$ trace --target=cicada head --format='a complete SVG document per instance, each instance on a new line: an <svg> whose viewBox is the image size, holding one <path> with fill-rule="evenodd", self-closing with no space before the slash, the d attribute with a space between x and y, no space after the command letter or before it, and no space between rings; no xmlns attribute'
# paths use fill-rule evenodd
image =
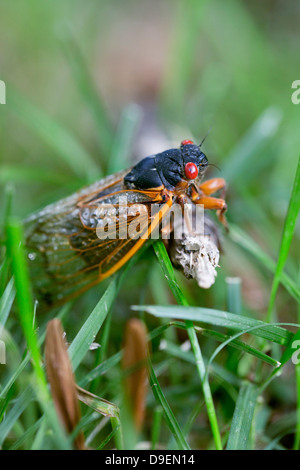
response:
<svg viewBox="0 0 300 470"><path fill-rule="evenodd" d="M190 140L185 140L181 142L180 148L183 164L183 177L188 180L202 179L208 165L208 161L206 156L201 150L200 146L196 145Z"/></svg>

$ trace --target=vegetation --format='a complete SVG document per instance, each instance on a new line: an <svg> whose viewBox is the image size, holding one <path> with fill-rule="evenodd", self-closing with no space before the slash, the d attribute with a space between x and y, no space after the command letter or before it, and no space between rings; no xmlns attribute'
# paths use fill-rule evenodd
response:
<svg viewBox="0 0 300 470"><path fill-rule="evenodd" d="M3 49L0 61L0 79L6 83L6 105L0 105L1 196L0 337L6 344L6 364L0 364L0 446L5 449L71 449L84 436L85 446L96 449L126 448L176 449L300 449L300 365L296 365L300 318L299 255L300 161L299 107L291 102L293 80L299 79L296 61L299 11L292 1L277 3L235 0L143 2L65 1L40 2L32 0L2 4L0 39ZM169 144L176 147L184 137L200 141L212 126L203 148L210 162L219 165L208 174L226 178L229 232L222 235L222 253L216 283L206 291L173 269L163 244L159 240L139 253L117 274L61 308L39 316L27 267L22 222L27 215L101 177L130 166L137 158ZM46 329L53 318L60 318L69 344L68 352L75 379L80 388L81 413L76 409L72 432L67 433L53 406L57 401L44 366ZM124 330L133 316L146 326L133 331L143 346L148 340L149 354L141 348L129 368L130 345ZM133 380L142 383L136 369L146 369L150 381L139 399L128 394ZM62 345L60 351L62 362L69 360ZM134 420L138 409L143 422Z"/></svg>

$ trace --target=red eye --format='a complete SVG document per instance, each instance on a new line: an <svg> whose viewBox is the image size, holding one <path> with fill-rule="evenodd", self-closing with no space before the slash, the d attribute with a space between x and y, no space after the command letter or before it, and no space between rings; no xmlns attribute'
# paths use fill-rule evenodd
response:
<svg viewBox="0 0 300 470"><path fill-rule="evenodd" d="M190 140L184 140L181 142L181 146L188 145L194 145L194 142Z"/></svg>
<svg viewBox="0 0 300 470"><path fill-rule="evenodd" d="M198 169L195 163L191 162L188 162L185 166L185 174L187 178L191 180L196 178L198 175Z"/></svg>

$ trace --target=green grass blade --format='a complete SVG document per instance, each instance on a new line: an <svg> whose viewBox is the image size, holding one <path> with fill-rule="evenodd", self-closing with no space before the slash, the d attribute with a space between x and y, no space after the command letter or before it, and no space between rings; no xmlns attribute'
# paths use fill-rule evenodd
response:
<svg viewBox="0 0 300 470"><path fill-rule="evenodd" d="M16 290L20 322L26 339L31 356L37 380L39 394L42 402L47 401L48 395L45 375L43 370L40 352L36 333L34 330L34 317L32 296L29 278L28 267L26 261L24 247L23 232L21 223L16 219L11 218L7 222L6 230L7 240L7 246L8 254L11 260Z"/></svg>
<svg viewBox="0 0 300 470"><path fill-rule="evenodd" d="M16 296L18 303L18 309L20 321L27 343L35 375L37 386L35 390L42 409L46 415L47 419L53 430L55 439L63 448L69 448L69 444L66 438L56 414L51 404L44 371L36 332L34 329L34 320L32 296L31 292L28 269L25 256L22 225L17 219L9 218L6 225L7 247L8 255L11 261L16 290ZM32 392L31 388L28 389L28 401ZM26 361L24 360L22 366Z"/></svg>
<svg viewBox="0 0 300 470"><path fill-rule="evenodd" d="M234 340L227 335L222 334L211 330L201 329L201 334L209 338L214 339L223 343L228 340L228 346L249 354L261 360L274 367L278 367L278 361L258 350L240 340ZM194 358L192 354L181 350L181 348L165 339L166 351L174 356L179 357L183 360L188 360L194 362Z"/></svg>
<svg viewBox="0 0 300 470"><path fill-rule="evenodd" d="M160 241L155 242L153 246L154 250L169 286L178 304L184 306L188 306L188 302L186 298L183 294L176 280L174 273L173 267L164 245L163 245L162 241L158 240Z"/></svg>
<svg viewBox="0 0 300 470"><path fill-rule="evenodd" d="M230 230L229 235L231 239L245 250L255 257L264 267L272 273L275 273L276 268L276 264L271 257L268 256L259 246L254 240L249 237L247 233L242 230L238 227L230 223ZM279 278L281 283L294 298L298 302L300 302L300 288L286 273L282 271Z"/></svg>
<svg viewBox="0 0 300 470"><path fill-rule="evenodd" d="M16 450L20 448L25 444L27 440L31 439L32 437L40 428L43 425L44 421L43 417L37 420L34 424L27 429L26 430L19 439L17 439L9 449L10 450Z"/></svg>
<svg viewBox="0 0 300 470"><path fill-rule="evenodd" d="M0 424L0 446L2 446L4 441L14 425L16 423L20 416L26 408L33 397L31 387L27 387L19 396L10 410L6 413L5 418Z"/></svg>
<svg viewBox="0 0 300 470"><path fill-rule="evenodd" d="M13 184L9 181L7 182L3 181L3 183L6 183L5 187L4 200L3 222L4 227L6 223L6 222L11 215L12 215L12 211L15 194L15 188ZM2 164L1 166L0 183L2 179L3 171L5 172L5 168Z"/></svg>
<svg viewBox="0 0 300 470"><path fill-rule="evenodd" d="M209 383L206 377L206 372L201 350L198 341L192 320L186 318L186 322L187 330L192 349L195 359L197 369L202 387L211 428L215 443L216 449L221 450L222 446L221 438L217 420L212 396ZM175 278L173 267L170 260L163 242L160 240L154 243L154 249L163 271L173 294L178 303L181 305L181 310L187 308L188 302L181 290Z"/></svg>
<svg viewBox="0 0 300 470"><path fill-rule="evenodd" d="M30 361L31 357L29 353L27 353L25 357L14 371L12 375L13 376L10 376L6 383L3 387L0 393L0 400L5 398L16 381L27 365ZM68 305L64 307L63 307L57 316L57 318L58 318L62 319L66 314L68 311L69 307ZM39 345L43 344L46 334L46 329L44 329L44 331L40 334L39 341Z"/></svg>
<svg viewBox="0 0 300 470"><path fill-rule="evenodd" d="M297 393L297 407L296 411L297 421L296 428L294 445L293 446L294 450L299 450L300 448L300 364L296 364L298 365L295 365L296 385Z"/></svg>
<svg viewBox="0 0 300 470"><path fill-rule="evenodd" d="M0 300L0 339L11 309L15 296L14 280L12 278L7 285L5 290Z"/></svg>
<svg viewBox="0 0 300 470"><path fill-rule="evenodd" d="M107 371L119 364L122 358L122 352L120 351L105 361L101 363L96 367L86 374L79 384L81 387L85 387L88 383L94 380L100 376L104 375Z"/></svg>
<svg viewBox="0 0 300 470"><path fill-rule="evenodd" d="M10 377L4 386L0 393L0 400L2 400L6 397L9 392L11 388L25 368L30 361L31 358L29 353L25 357Z"/></svg>
<svg viewBox="0 0 300 470"><path fill-rule="evenodd" d="M299 158L297 168L288 208L285 220L280 246L278 259L273 282L271 292L267 316L267 321L271 321L271 318L275 302L276 295L280 281L281 275L283 271L287 258L292 240L295 229L296 223L300 208L300 155Z"/></svg>
<svg viewBox="0 0 300 470"><path fill-rule="evenodd" d="M114 434L114 438L117 450L124 450L124 438L123 434L122 425L121 421L119 417L113 417L109 420L111 421L112 429L112 430Z"/></svg>
<svg viewBox="0 0 300 470"><path fill-rule="evenodd" d="M300 335L300 331L298 328L298 330L295 335L292 336L288 344L287 343L287 347L281 356L280 361L280 362L277 368L272 371L270 375L266 377L262 383L260 385L261 390L263 391L270 383L273 380L278 376L279 376L284 365L291 359L294 352L298 353L297 352L297 346L295 349L293 346L295 341L299 341ZM298 356L297 354L296 361L298 360ZM297 366L297 364L294 365ZM299 324L298 327L299 328Z"/></svg>
<svg viewBox="0 0 300 470"><path fill-rule="evenodd" d="M69 354L73 366L73 370L75 371L88 351L103 323L115 299L119 289L119 274L112 279L112 280L100 300L79 331L69 347Z"/></svg>
<svg viewBox="0 0 300 470"><path fill-rule="evenodd" d="M159 441L159 437L160 435L162 418L163 414L163 410L161 406L160 405L155 407L153 414L153 420L151 434L151 449L155 450L156 447Z"/></svg>
<svg viewBox="0 0 300 470"><path fill-rule="evenodd" d="M297 347L295 350L295 347L294 342L300 340L300 328L296 333L291 339L289 344L288 344L281 357L280 360L281 365L283 365L287 363L292 357L292 355L297 351Z"/></svg>
<svg viewBox="0 0 300 470"><path fill-rule="evenodd" d="M121 272L118 272L112 279L106 290L94 309L85 322L70 345L69 350L70 359L73 366L73 370L75 371L84 357L95 338L103 323L118 293L125 276L128 271L147 248L145 245L126 265Z"/></svg>
<svg viewBox="0 0 300 470"><path fill-rule="evenodd" d="M143 306L132 306L133 311L142 309L146 312L160 318L169 318L194 321L231 329L241 331L254 327L260 327L262 328L252 331L254 335L270 340L279 344L287 346L289 343L293 335L290 331L278 326L272 326L265 322L248 317L244 315L238 315L223 311L214 309L195 307L167 306L152 306L147 305Z"/></svg>
<svg viewBox="0 0 300 470"><path fill-rule="evenodd" d="M242 310L241 291L241 279L236 277L227 277L226 279L227 293L227 305L228 311L229 311L236 314L241 314Z"/></svg>
<svg viewBox="0 0 300 470"><path fill-rule="evenodd" d="M300 362L299 364L295 364L295 368L296 390L297 399L296 397L297 406L296 413L297 418L297 422L294 442L293 449L298 450L300 449ZM300 321L300 302L297 307L297 317L299 323ZM300 272L299 270L298 276L299 282L300 280Z"/></svg>
<svg viewBox="0 0 300 470"><path fill-rule="evenodd" d="M102 450L110 441L118 432L119 430L119 428L117 424L110 433L101 443L97 448L97 450ZM122 445L122 442L119 444Z"/></svg>
<svg viewBox="0 0 300 470"><path fill-rule="evenodd" d="M156 377L153 367L149 358L148 368L149 366L149 377L150 385L152 389L153 393L158 404L162 407L164 414L165 419L168 426L177 443L179 450L186 450L190 449L190 448L184 437L180 427L166 399Z"/></svg>
<svg viewBox="0 0 300 470"><path fill-rule="evenodd" d="M241 387L235 409L228 439L226 450L247 450L250 446L250 436L253 419L258 393L257 387L253 384L245 382Z"/></svg>

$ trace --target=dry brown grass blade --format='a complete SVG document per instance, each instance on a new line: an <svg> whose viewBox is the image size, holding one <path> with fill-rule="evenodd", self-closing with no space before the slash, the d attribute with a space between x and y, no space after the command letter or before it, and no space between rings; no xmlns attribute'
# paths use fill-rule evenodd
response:
<svg viewBox="0 0 300 470"><path fill-rule="evenodd" d="M76 385L67 349L67 346L63 336L63 331L61 323L59 319L52 319L47 326L45 352L47 376L50 383L52 395L57 413L65 428L67 433L72 433L78 424L81 418L80 407L78 402ZM86 449L83 434L81 431L74 440L74 444L77 449L81 450Z"/></svg>
<svg viewBox="0 0 300 470"><path fill-rule="evenodd" d="M127 322L125 329L125 333L123 354L122 365L123 369L129 372L124 381L126 397L127 399L133 415L133 420L137 430L141 429L144 421L145 411L145 404L147 388L147 332L144 323L138 319L132 319Z"/></svg>

